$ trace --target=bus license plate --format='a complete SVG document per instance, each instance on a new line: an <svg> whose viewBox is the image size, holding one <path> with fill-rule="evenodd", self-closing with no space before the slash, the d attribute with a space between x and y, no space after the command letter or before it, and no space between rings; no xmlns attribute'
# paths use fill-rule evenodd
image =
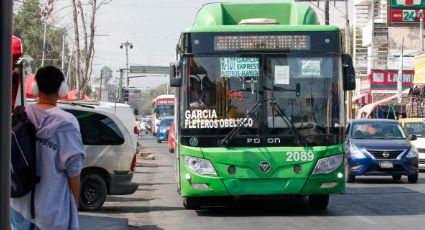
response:
<svg viewBox="0 0 425 230"><path fill-rule="evenodd" d="M393 168L393 162L387 161L383 161L381 162L380 163L380 167L383 168Z"/></svg>

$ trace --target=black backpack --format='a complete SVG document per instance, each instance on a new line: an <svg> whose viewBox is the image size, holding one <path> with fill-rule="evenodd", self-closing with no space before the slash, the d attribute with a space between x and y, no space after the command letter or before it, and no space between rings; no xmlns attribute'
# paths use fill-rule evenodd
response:
<svg viewBox="0 0 425 230"><path fill-rule="evenodd" d="M31 192L31 217L35 219L34 201L35 185L39 182L39 178L36 174L36 130L34 125L28 118L25 111L25 107L19 106L14 109L12 117L11 144L11 198L17 198L22 197Z"/></svg>
<svg viewBox="0 0 425 230"><path fill-rule="evenodd" d="M20 59L17 64L19 65L19 78L21 106L16 106L13 110L12 117L11 140L11 198L17 198L22 197L31 192L31 217L35 219L34 197L36 184L41 180L36 173L36 129L33 123L28 118L24 106L24 81L23 60Z"/></svg>

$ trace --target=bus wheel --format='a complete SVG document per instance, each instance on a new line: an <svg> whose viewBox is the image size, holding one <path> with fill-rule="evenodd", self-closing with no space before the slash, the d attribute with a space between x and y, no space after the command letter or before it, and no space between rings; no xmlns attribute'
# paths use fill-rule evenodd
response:
<svg viewBox="0 0 425 230"><path fill-rule="evenodd" d="M184 197L183 200L183 205L185 209L193 210L198 209L201 207L201 202L200 198L196 197Z"/></svg>
<svg viewBox="0 0 425 230"><path fill-rule="evenodd" d="M309 198L309 206L313 209L319 210L323 210L326 209L329 203L329 194L322 194L318 195L310 195Z"/></svg>

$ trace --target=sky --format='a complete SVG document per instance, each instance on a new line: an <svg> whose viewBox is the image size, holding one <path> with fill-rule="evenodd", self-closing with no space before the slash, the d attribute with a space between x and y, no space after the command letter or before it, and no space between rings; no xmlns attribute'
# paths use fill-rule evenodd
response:
<svg viewBox="0 0 425 230"><path fill-rule="evenodd" d="M116 78L119 75L118 70L125 67L126 60L125 53L125 49L120 49L120 44L128 41L133 44L133 49L129 49L129 65L144 65L167 66L175 60L175 48L181 32L186 28L191 26L198 10L204 3L213 2L210 0L113 0L109 4L101 6L98 12L96 25L95 52L92 78L96 77L100 75L100 69L104 66L109 66L113 71ZM72 28L72 13L69 6L71 0L56 0L58 4L54 7L59 12L55 14L55 20L67 27ZM152 88L160 84L164 84L168 81L165 76L157 76L155 77L150 77L131 79L130 86L141 88L151 87ZM344 27L344 2L337 2L335 7L332 0L330 6L331 13L330 24ZM317 11L320 22L324 22L324 3L322 0L318 8L317 1L313 1L309 4ZM269 0L265 1L259 0L231 0L231 2L281 2L283 1ZM353 10L349 11L349 17L352 18ZM349 6L352 10L352 0L349 0ZM69 39L74 35L71 29Z"/></svg>

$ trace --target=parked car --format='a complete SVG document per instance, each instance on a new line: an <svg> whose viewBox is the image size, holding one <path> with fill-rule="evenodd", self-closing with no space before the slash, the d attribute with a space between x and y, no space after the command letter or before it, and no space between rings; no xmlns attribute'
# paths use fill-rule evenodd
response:
<svg viewBox="0 0 425 230"><path fill-rule="evenodd" d="M421 118L404 118L406 119L401 119L399 120L408 135L416 135L417 139L412 141L412 144L417 148L419 157L419 169L424 171L425 167L425 119Z"/></svg>
<svg viewBox="0 0 425 230"><path fill-rule="evenodd" d="M121 121L124 125L125 127L131 135L131 137L134 147L134 149L136 149L138 145L138 139L139 129L134 112L130 105L121 103L105 102L99 102L98 104L94 103L93 106L97 109L109 111L115 114Z"/></svg>
<svg viewBox="0 0 425 230"><path fill-rule="evenodd" d="M400 125L397 120L379 119L361 119L357 120L352 120L348 123L347 130L346 146L347 166L347 182L354 182L356 175L387 175L392 176L394 180L400 180L402 175L407 175L409 183L416 183L418 180L418 155L416 147L412 144L410 140L417 140L415 135L408 136Z"/></svg>
<svg viewBox="0 0 425 230"><path fill-rule="evenodd" d="M176 122L172 121L171 126L170 130L169 128L167 133L168 137L169 151L170 153L174 153L175 145L174 132L175 134L175 123Z"/></svg>
<svg viewBox="0 0 425 230"><path fill-rule="evenodd" d="M59 107L69 112L75 116L79 122L81 134L86 153L86 158L83 169L81 173L81 178L79 202L79 208L83 210L96 210L101 208L108 195L124 195L133 193L138 189L138 184L131 182L135 171L136 163L136 158L132 135L125 126L121 120L112 112L105 110L100 110L90 106L59 104Z"/></svg>
<svg viewBox="0 0 425 230"><path fill-rule="evenodd" d="M171 123L173 122L174 118L172 117L166 117L162 118L158 126L157 132L156 135L157 143L160 143L165 140L168 140L167 131L167 130L171 128Z"/></svg>

